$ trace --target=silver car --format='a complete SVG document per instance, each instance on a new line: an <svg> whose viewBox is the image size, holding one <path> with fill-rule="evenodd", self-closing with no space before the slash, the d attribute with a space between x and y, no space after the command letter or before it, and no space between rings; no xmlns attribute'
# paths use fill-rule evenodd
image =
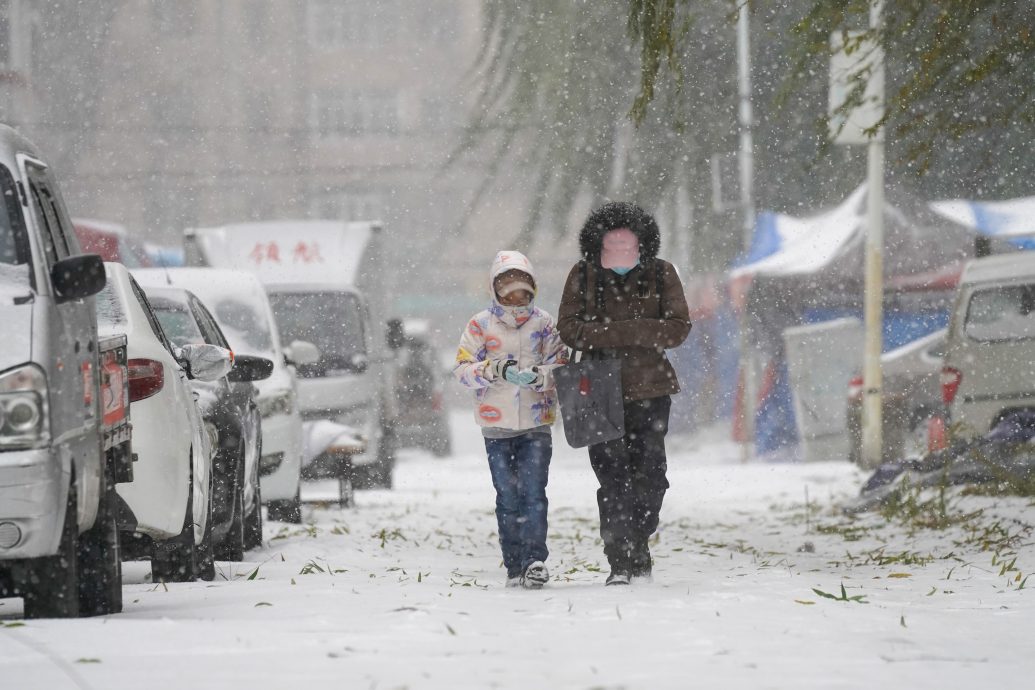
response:
<svg viewBox="0 0 1035 690"><path fill-rule="evenodd" d="M943 398L948 408L950 421L960 436L969 437L985 434L1007 413L1014 410L1035 407L1035 252L1019 252L973 260L965 268L951 317L941 378Z"/></svg>

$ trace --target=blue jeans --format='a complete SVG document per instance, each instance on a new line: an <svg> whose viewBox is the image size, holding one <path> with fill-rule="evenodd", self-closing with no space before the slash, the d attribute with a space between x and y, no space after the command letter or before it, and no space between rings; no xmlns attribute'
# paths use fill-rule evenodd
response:
<svg viewBox="0 0 1035 690"><path fill-rule="evenodd" d="M505 439L485 439L488 461L496 494L496 512L503 559L509 577L518 577L531 562L547 560L547 514L548 502L545 489L548 481L549 464L552 456L552 440L551 435L536 433Z"/></svg>

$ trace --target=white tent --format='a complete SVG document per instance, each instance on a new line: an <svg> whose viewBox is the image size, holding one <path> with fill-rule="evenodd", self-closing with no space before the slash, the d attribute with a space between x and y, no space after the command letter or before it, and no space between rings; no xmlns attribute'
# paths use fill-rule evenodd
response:
<svg viewBox="0 0 1035 690"><path fill-rule="evenodd" d="M938 214L961 225L986 235L1008 238L1015 237L1035 237L1035 196L1002 201L979 202L964 200L956 200L932 202L929 206Z"/></svg>
<svg viewBox="0 0 1035 690"><path fill-rule="evenodd" d="M760 214L754 244L767 247L766 254L731 271L731 278L752 275L785 276L816 273L852 248L863 237L865 185L858 188L843 202L835 208L808 218L798 218L783 214Z"/></svg>

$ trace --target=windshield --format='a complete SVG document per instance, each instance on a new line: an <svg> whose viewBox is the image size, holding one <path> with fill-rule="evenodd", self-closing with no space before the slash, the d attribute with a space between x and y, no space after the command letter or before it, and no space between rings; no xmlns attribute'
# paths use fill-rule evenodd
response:
<svg viewBox="0 0 1035 690"><path fill-rule="evenodd" d="M969 302L965 322L965 330L968 336L979 341L997 341L1022 339L1035 337L1035 285L1020 285L982 290L974 293Z"/></svg>
<svg viewBox="0 0 1035 690"><path fill-rule="evenodd" d="M265 315L254 305L236 298L215 296L205 301L227 339L233 350L243 353L268 354L273 352L272 336Z"/></svg>
<svg viewBox="0 0 1035 690"><path fill-rule="evenodd" d="M289 343L295 340L307 341L315 345L320 353L320 360L314 365L298 367L301 376L321 376L336 370L354 369L358 363L357 358L365 358L366 352L360 304L356 296L350 293L321 292L317 293L276 293L269 295L282 343Z"/></svg>
<svg viewBox="0 0 1035 690"><path fill-rule="evenodd" d="M204 344L205 341L195 320L185 304L162 298L151 298L150 302L158 320L167 337L177 346L181 347L188 344Z"/></svg>

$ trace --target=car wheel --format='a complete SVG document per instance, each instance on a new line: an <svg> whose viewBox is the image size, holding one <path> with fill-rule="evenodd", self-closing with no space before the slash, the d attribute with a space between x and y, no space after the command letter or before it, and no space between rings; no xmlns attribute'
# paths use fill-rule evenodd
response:
<svg viewBox="0 0 1035 690"><path fill-rule="evenodd" d="M74 478L69 489L61 538L58 553L52 556L31 560L24 575L25 584L22 588L24 603L24 615L26 619L47 618L73 618L79 615L78 569L77 546L78 537L76 488Z"/></svg>
<svg viewBox="0 0 1035 690"><path fill-rule="evenodd" d="M294 499L282 500L272 500L267 503L267 516L270 520L297 524L301 523L301 510L300 489L296 487L296 494Z"/></svg>
<svg viewBox="0 0 1035 690"><path fill-rule="evenodd" d="M215 558L219 560L237 562L242 561L245 548L245 518L244 513L245 451L244 441L242 439L237 456L237 466L235 474L235 484L233 502L233 511L230 526L227 532L217 545L215 551Z"/></svg>
<svg viewBox="0 0 1035 690"><path fill-rule="evenodd" d="M193 491L193 477L191 472L183 527L180 534L171 539L155 542L152 551L152 582L191 582L196 579L197 559L194 536Z"/></svg>
<svg viewBox="0 0 1035 690"><path fill-rule="evenodd" d="M94 526L78 538L78 584L80 616L106 615L121 612L123 607L122 594L122 567L119 532L117 522L117 499L113 468L109 464L103 478L103 492Z"/></svg>

